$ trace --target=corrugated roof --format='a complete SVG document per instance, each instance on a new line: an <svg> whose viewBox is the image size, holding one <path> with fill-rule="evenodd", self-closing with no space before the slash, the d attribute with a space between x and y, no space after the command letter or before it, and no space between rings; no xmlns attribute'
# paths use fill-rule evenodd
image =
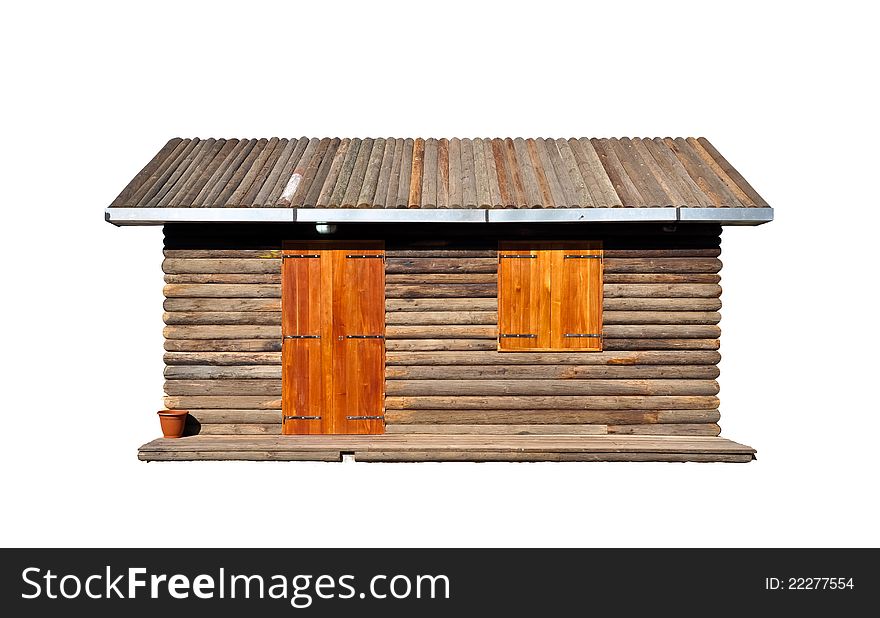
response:
<svg viewBox="0 0 880 618"><path fill-rule="evenodd" d="M768 208L767 203L705 138L538 139L304 138L296 139L171 139L117 197L110 208L412 208L429 209L665 207Z"/></svg>

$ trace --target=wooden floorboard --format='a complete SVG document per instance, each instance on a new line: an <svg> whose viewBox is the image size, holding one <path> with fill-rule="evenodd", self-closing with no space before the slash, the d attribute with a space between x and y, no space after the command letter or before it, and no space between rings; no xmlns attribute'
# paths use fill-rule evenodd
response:
<svg viewBox="0 0 880 618"><path fill-rule="evenodd" d="M284 461L341 461L343 455L352 454L356 461L686 461L745 462L754 459L755 449L717 436L594 435L484 435L386 434L374 436L340 435L286 436L260 435L192 436L176 439L156 439L142 446L138 453L139 459L146 461L222 460Z"/></svg>

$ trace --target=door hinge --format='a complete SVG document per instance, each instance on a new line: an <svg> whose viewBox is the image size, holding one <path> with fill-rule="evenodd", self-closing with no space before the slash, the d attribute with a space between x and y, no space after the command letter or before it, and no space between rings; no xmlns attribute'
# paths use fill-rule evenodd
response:
<svg viewBox="0 0 880 618"><path fill-rule="evenodd" d="M567 254L562 257L565 259L602 259L602 255L583 255L571 254Z"/></svg>
<svg viewBox="0 0 880 618"><path fill-rule="evenodd" d="M524 254L514 254L510 255L506 254L498 256L501 259L536 259L538 255Z"/></svg>
<svg viewBox="0 0 880 618"><path fill-rule="evenodd" d="M290 416L283 416L283 422L290 420L319 420L323 417L319 416L305 416L294 415Z"/></svg>
<svg viewBox="0 0 880 618"><path fill-rule="evenodd" d="M348 254L345 258L358 259L384 259L386 255L382 254Z"/></svg>
<svg viewBox="0 0 880 618"><path fill-rule="evenodd" d="M383 339L386 337L383 335L369 335L363 334L365 335L345 335L345 339Z"/></svg>
<svg viewBox="0 0 880 618"><path fill-rule="evenodd" d="M500 334L499 336L502 338L536 338L539 336L536 334L520 334L517 333L513 334Z"/></svg>
<svg viewBox="0 0 880 618"><path fill-rule="evenodd" d="M346 420L384 420L384 416L346 416Z"/></svg>
<svg viewBox="0 0 880 618"><path fill-rule="evenodd" d="M322 337L319 335L284 335L282 339L319 339Z"/></svg>
<svg viewBox="0 0 880 618"><path fill-rule="evenodd" d="M294 258L320 258L319 254L286 254L281 256L283 259Z"/></svg>
<svg viewBox="0 0 880 618"><path fill-rule="evenodd" d="M601 334L583 333L565 333L563 336L567 338L601 338L602 336Z"/></svg>

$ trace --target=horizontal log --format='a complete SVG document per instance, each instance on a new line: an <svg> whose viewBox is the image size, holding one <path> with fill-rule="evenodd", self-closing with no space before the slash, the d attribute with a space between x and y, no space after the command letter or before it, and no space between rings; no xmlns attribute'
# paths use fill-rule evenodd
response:
<svg viewBox="0 0 880 618"><path fill-rule="evenodd" d="M603 305L605 311L621 310L676 311L718 311L722 306L719 298L703 298L681 297L679 298L605 298ZM416 297L412 298L386 300L386 312L459 311L497 311L497 297L475 298L442 298Z"/></svg>
<svg viewBox="0 0 880 618"><path fill-rule="evenodd" d="M713 247L709 248L651 249L623 249L605 248L604 253L605 258L684 258L697 257L710 258L720 256L722 250L718 247Z"/></svg>
<svg viewBox="0 0 880 618"><path fill-rule="evenodd" d="M162 264L163 272L167 274L222 273L248 273L253 274L260 273L273 274L281 271L281 259L188 259L166 258Z"/></svg>
<svg viewBox="0 0 880 618"><path fill-rule="evenodd" d="M720 401L714 396L421 396L417 397L403 396L387 396L386 401L386 410L409 409L447 409L452 410L475 409L502 409L506 410L529 409L619 410L661 409L716 409ZM230 407L247 407L239 405Z"/></svg>
<svg viewBox="0 0 880 618"><path fill-rule="evenodd" d="M165 284L164 289L165 298L281 298L281 286L264 284Z"/></svg>
<svg viewBox="0 0 880 618"><path fill-rule="evenodd" d="M504 424L486 425L472 424L466 425L444 424L390 424L386 426L386 433L391 434L483 435L598 435L614 434L637 435L699 435L714 436L720 434L720 427L713 423L701 423L691 424L681 423L671 424L658 424L611 425L595 424ZM210 427L223 427L222 424Z"/></svg>
<svg viewBox="0 0 880 618"><path fill-rule="evenodd" d="M390 340L395 339L490 339L495 340L497 336L497 328L493 325L443 325L439 326L387 325L386 330L386 339Z"/></svg>
<svg viewBox="0 0 880 618"><path fill-rule="evenodd" d="M609 395L636 395L657 396L680 395L716 395L720 389L714 380L679 379L647 379L531 380L509 379L481 380L428 379L424 380L392 380L386 382L386 394L390 397L474 396L479 397L506 396L578 396L589 397ZM188 392L179 394L198 394L193 386ZM219 386L218 388L233 391L232 387ZM241 380L243 384L255 381ZM217 380L226 383L231 381ZM252 394L242 392L238 394Z"/></svg>
<svg viewBox="0 0 880 618"><path fill-rule="evenodd" d="M605 258L604 263L604 273L718 273L722 267L722 262L716 258L679 258Z"/></svg>
<svg viewBox="0 0 880 618"><path fill-rule="evenodd" d="M606 339L683 339L687 338L704 339L719 337L721 332L720 327L716 325L696 325L686 324L682 325L674 324L648 325L642 324L630 325L612 324L603 327L603 334Z"/></svg>
<svg viewBox="0 0 880 618"><path fill-rule="evenodd" d="M167 409L192 410L201 408L214 409L240 409L281 410L281 398L270 398L258 396L239 396L217 395L203 396L164 396L164 404Z"/></svg>
<svg viewBox="0 0 880 618"><path fill-rule="evenodd" d="M221 258L244 259L281 259L282 251L280 248L274 250L266 249L165 249L163 253L164 257L168 258L187 259L217 259Z"/></svg>
<svg viewBox="0 0 880 618"><path fill-rule="evenodd" d="M256 395L268 398L281 398L281 379L209 379L203 380L171 379L165 381L164 392L168 395Z"/></svg>
<svg viewBox="0 0 880 618"><path fill-rule="evenodd" d="M494 339L408 339L404 340L386 340L386 352L412 351L479 350L497 350L497 341Z"/></svg>
<svg viewBox="0 0 880 618"><path fill-rule="evenodd" d="M390 366L429 365L458 365L473 366L496 365L598 365L625 366L648 365L714 365L721 361L721 354L716 351L628 351L583 353L531 352L501 353L494 351L451 351L429 352L411 351L387 352L386 357L386 365Z"/></svg>
<svg viewBox="0 0 880 618"><path fill-rule="evenodd" d="M603 283L716 283L720 283L721 279L720 275L716 274L700 273L675 274L663 273L641 274L617 273L603 274Z"/></svg>
<svg viewBox="0 0 880 618"><path fill-rule="evenodd" d="M482 435L606 435L606 425L598 424L575 424L553 425L529 424L502 424L486 425L472 424L464 425L442 424L388 424L385 429L387 434L431 434L450 435L459 434Z"/></svg>
<svg viewBox="0 0 880 618"><path fill-rule="evenodd" d="M716 312L682 311L675 312L663 311L603 311L603 324L608 325L633 325L642 324L659 325L663 324L678 325L690 325L717 324L721 318L721 314Z"/></svg>
<svg viewBox="0 0 880 618"><path fill-rule="evenodd" d="M708 284L604 284L604 297L611 298L712 298L719 297L722 291L720 285Z"/></svg>
<svg viewBox="0 0 880 618"><path fill-rule="evenodd" d="M642 424L620 425L607 425L607 434L614 434L639 435L695 435L716 436L720 434L720 426L714 423L698 423L694 424L682 423L675 424Z"/></svg>
<svg viewBox="0 0 880 618"><path fill-rule="evenodd" d="M699 339L716 338L720 336L720 327L713 325L693 325L689 324L679 325L670 324L652 325L648 324L626 325L612 325L603 327L603 334L606 340L622 339ZM497 327L490 325L427 325L421 326L399 325L389 325L386 329L386 336L388 340L418 339L497 339Z"/></svg>
<svg viewBox="0 0 880 618"><path fill-rule="evenodd" d="M243 340L221 339L166 339L164 343L164 350L171 352L281 352L282 343L280 339L247 339Z"/></svg>
<svg viewBox="0 0 880 618"><path fill-rule="evenodd" d="M169 298L164 301L163 308L167 311L180 311L184 312L195 311L222 312L228 311L235 312L254 312L258 311L281 312L281 299L279 297L266 299L252 298Z"/></svg>
<svg viewBox="0 0 880 618"><path fill-rule="evenodd" d="M497 312L497 298L493 297L481 298L448 298L440 299L428 297L420 297L422 298L386 299L385 308L387 313L396 312L428 312L439 311L443 312L454 311L488 311Z"/></svg>
<svg viewBox="0 0 880 618"><path fill-rule="evenodd" d="M604 349L608 351L618 351L627 350L631 351L646 350L716 350L720 348L720 341L717 339L605 339L603 345Z"/></svg>
<svg viewBox="0 0 880 618"><path fill-rule="evenodd" d="M666 350L717 350L720 346L719 339L700 339L696 338L664 339L646 338L642 339L628 338L605 338L603 342L603 348L607 351ZM390 352L417 351L471 350L476 351L497 350L497 339L387 339L386 344L386 350ZM580 352L584 355L596 353L594 352ZM509 354L523 354L517 351Z"/></svg>
<svg viewBox="0 0 880 618"><path fill-rule="evenodd" d="M208 339L212 340L221 339L274 339L281 340L281 324L272 325L182 325L166 326L163 330L163 334L166 339Z"/></svg>
<svg viewBox="0 0 880 618"><path fill-rule="evenodd" d="M229 311L219 312L209 312L163 312L163 322L168 325L276 325L281 326L281 312L254 311L238 312Z"/></svg>
<svg viewBox="0 0 880 618"><path fill-rule="evenodd" d="M390 274L386 275L386 284L423 284L454 283L458 284L479 283L488 283L492 284L497 282L497 275L493 273L491 274L470 274L448 273L433 273L429 274Z"/></svg>
<svg viewBox="0 0 880 618"><path fill-rule="evenodd" d="M610 298L606 297L603 301L603 311L638 311L642 310L649 311L718 311L722 305L720 298L716 297L708 298L692 298L687 297L681 298Z"/></svg>
<svg viewBox="0 0 880 618"><path fill-rule="evenodd" d="M281 352L166 352L163 358L166 365L183 366L199 365L222 366L276 365L280 367L281 363Z"/></svg>
<svg viewBox="0 0 880 618"><path fill-rule="evenodd" d="M484 283L484 284L386 284L385 289L386 298L422 298L426 297L437 298L493 298L497 296L497 284Z"/></svg>
<svg viewBox="0 0 880 618"><path fill-rule="evenodd" d="M718 409L672 410L621 410L515 409L478 409L474 410L454 409L440 409L398 410L388 409L385 413L387 428L394 424L591 424L598 424L715 423L721 418Z"/></svg>
<svg viewBox="0 0 880 618"><path fill-rule="evenodd" d="M386 257L386 274L402 273L497 273L497 258L469 258L465 259L457 258L398 258Z"/></svg>
<svg viewBox="0 0 880 618"><path fill-rule="evenodd" d="M227 423L215 424L202 424L199 428L195 435L280 435L282 427L281 422L269 424L231 424ZM186 435L193 435L187 430Z"/></svg>
<svg viewBox="0 0 880 618"><path fill-rule="evenodd" d="M189 416L198 423L207 424L281 424L281 410L241 409L191 409Z"/></svg>
<svg viewBox="0 0 880 618"><path fill-rule="evenodd" d="M282 376L282 370L279 357L279 365L242 365L226 366L204 365L174 365L166 366L164 373L165 379L186 380L211 380L230 379L237 380L250 379L254 380L271 379L280 380Z"/></svg>
<svg viewBox="0 0 880 618"><path fill-rule="evenodd" d="M529 381L534 380L582 380L605 379L716 379L719 375L719 368L714 365L644 365L632 366L539 364L533 365L408 365L404 366L394 365L387 366L385 372L386 380L491 380L500 379ZM214 367L204 367L205 373L219 369ZM221 377L240 377L231 373ZM190 377L176 374L172 377Z"/></svg>
<svg viewBox="0 0 880 618"><path fill-rule="evenodd" d="M425 311L423 312L386 312L386 324L391 325L421 326L460 325L497 325L497 311ZM646 312L631 312L607 311L602 314L605 325L666 324L674 325L701 324L717 324L722 316L717 312L670 312L666 311Z"/></svg>
<svg viewBox="0 0 880 618"><path fill-rule="evenodd" d="M387 312L385 317L387 326L398 325L495 325L497 321L497 311L414 311L412 312Z"/></svg>
<svg viewBox="0 0 880 618"><path fill-rule="evenodd" d="M281 274L222 274L164 274L164 283L215 284L281 284Z"/></svg>

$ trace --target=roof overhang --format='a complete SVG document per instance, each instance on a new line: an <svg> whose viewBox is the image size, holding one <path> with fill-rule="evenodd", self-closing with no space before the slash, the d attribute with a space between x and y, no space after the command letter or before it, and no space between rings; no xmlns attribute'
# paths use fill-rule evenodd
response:
<svg viewBox="0 0 880 618"><path fill-rule="evenodd" d="M105 209L105 219L115 225L160 225L168 223L353 223L376 224L415 223L667 223L713 223L725 225L759 225L773 220L773 208L694 208L690 207L644 208L472 209L303 208L109 208Z"/></svg>

